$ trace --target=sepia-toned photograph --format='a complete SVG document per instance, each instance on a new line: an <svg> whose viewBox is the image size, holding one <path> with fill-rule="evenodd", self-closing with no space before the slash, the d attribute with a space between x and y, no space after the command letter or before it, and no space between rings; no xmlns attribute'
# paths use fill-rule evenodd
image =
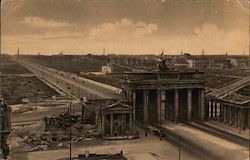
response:
<svg viewBox="0 0 250 160"><path fill-rule="evenodd" d="M244 0L1 0L0 37L0 160L250 160L250 0Z"/></svg>

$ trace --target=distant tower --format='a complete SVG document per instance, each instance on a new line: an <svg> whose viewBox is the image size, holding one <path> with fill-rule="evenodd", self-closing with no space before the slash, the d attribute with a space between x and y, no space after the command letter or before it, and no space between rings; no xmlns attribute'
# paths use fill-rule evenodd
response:
<svg viewBox="0 0 250 160"><path fill-rule="evenodd" d="M20 55L19 46L17 50L17 55Z"/></svg>
<svg viewBox="0 0 250 160"><path fill-rule="evenodd" d="M39 51L37 55L40 56L40 55Z"/></svg>
<svg viewBox="0 0 250 160"><path fill-rule="evenodd" d="M105 55L105 51L106 51L104 47L103 49L103 55Z"/></svg>
<svg viewBox="0 0 250 160"><path fill-rule="evenodd" d="M226 50L225 56L228 56L228 52Z"/></svg>
<svg viewBox="0 0 250 160"><path fill-rule="evenodd" d="M183 54L183 50L181 50L181 57Z"/></svg>
<svg viewBox="0 0 250 160"><path fill-rule="evenodd" d="M204 50L203 48L202 50L202 56L204 56L205 55Z"/></svg>

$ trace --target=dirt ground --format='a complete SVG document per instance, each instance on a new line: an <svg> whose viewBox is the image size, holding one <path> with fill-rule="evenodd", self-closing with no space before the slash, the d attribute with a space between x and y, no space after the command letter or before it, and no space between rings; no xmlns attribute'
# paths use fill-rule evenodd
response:
<svg viewBox="0 0 250 160"><path fill-rule="evenodd" d="M25 68L14 61L10 58L6 57L5 60L2 64L1 71L3 74L1 79L0 80L1 86L3 97L5 101L8 105L24 103L23 100L26 99L26 101L33 102L47 100L52 98L52 96L60 97L59 94L45 84L32 74Z"/></svg>
<svg viewBox="0 0 250 160"><path fill-rule="evenodd" d="M87 150L89 153L104 154L113 154L120 153L122 150L125 157L129 160L174 160L179 158L179 151L177 147L165 141L162 141L153 135L149 133L147 137L144 136L144 130L139 129L140 137L139 139L129 140L108 141L98 140L93 140L81 145L74 146L72 150L72 155L76 157L79 154L84 154ZM35 160L33 159L40 160L55 160L61 158L65 158L69 156L69 149L62 149L58 150L53 150L33 152L21 153L16 153L15 155L11 154L10 160ZM188 153L184 151L181 151L181 156L186 160L199 160L195 156Z"/></svg>

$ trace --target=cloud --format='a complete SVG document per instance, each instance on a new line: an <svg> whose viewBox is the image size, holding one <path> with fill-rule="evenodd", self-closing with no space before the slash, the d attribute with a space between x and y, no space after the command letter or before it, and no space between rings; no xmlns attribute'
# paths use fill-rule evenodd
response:
<svg viewBox="0 0 250 160"><path fill-rule="evenodd" d="M157 32L158 28L159 27L155 24L149 23L151 24L147 24L144 22L135 22L129 19L124 18L119 21L111 23L103 23L96 26L90 29L87 34L90 38L102 40L113 39L117 39L117 38L121 39L134 38L141 38L146 36L151 35L156 32Z"/></svg>
<svg viewBox="0 0 250 160"><path fill-rule="evenodd" d="M248 2L247 1L242 1L245 2L247 2L246 5L245 3L245 6L242 4L240 0L235 0L238 4L238 5L244 12L249 13L248 6L248 4L247 3L249 3L249 1L249 0L248 1Z"/></svg>
<svg viewBox="0 0 250 160"><path fill-rule="evenodd" d="M33 27L42 28L47 28L49 29L54 28L58 28L69 27L73 24L71 24L64 22L58 22L51 20L46 20L42 18L38 17L28 16L29 17L25 17L21 22L22 23L29 26Z"/></svg>
<svg viewBox="0 0 250 160"><path fill-rule="evenodd" d="M200 47L206 48L212 52L221 51L227 51L227 50L232 53L238 53L247 52L248 50L249 41L248 36L248 32L247 27L244 31L244 29L234 29L227 31L224 30L213 24L209 23L206 23L202 25L201 26L194 29L194 33L195 33L193 37L190 37L190 39L197 48L202 48Z"/></svg>
<svg viewBox="0 0 250 160"><path fill-rule="evenodd" d="M96 25L84 31L66 30L56 30L39 34L11 35L3 37L2 46L3 51L8 51L15 53L18 46L21 48L22 52L35 53L39 52L42 53L59 53L61 50L65 53L87 53L91 52L96 53L101 53L104 46L106 49L107 53L114 53L121 54L119 53L134 54L144 54L153 53L158 54L163 48L167 54L179 54L182 49L185 52L189 52L192 54L201 54L202 49L205 49L205 54L224 54L227 50L229 54L240 54L249 52L248 47L249 42L247 29L234 29L226 31L218 27L217 25L209 23L205 23L189 31L191 34L183 35L179 34L167 36L167 33L163 35L155 33L160 32L157 25L143 22L136 22L129 19L122 19L113 23L107 22Z"/></svg>

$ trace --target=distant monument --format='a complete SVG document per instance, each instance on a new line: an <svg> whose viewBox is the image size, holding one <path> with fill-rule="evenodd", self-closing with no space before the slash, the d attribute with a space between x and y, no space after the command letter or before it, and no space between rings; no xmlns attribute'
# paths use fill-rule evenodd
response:
<svg viewBox="0 0 250 160"><path fill-rule="evenodd" d="M203 48L202 50L202 56L206 55L205 54L205 52Z"/></svg>
<svg viewBox="0 0 250 160"><path fill-rule="evenodd" d="M170 68L167 67L166 60L164 57L164 51L162 51L162 53L160 55L160 61L158 66L160 71L166 71Z"/></svg>
<svg viewBox="0 0 250 160"><path fill-rule="evenodd" d="M20 55L20 51L18 46L17 53L18 57Z"/></svg>
<svg viewBox="0 0 250 160"><path fill-rule="evenodd" d="M103 55L105 55L106 51L105 47L104 49L103 47Z"/></svg>

